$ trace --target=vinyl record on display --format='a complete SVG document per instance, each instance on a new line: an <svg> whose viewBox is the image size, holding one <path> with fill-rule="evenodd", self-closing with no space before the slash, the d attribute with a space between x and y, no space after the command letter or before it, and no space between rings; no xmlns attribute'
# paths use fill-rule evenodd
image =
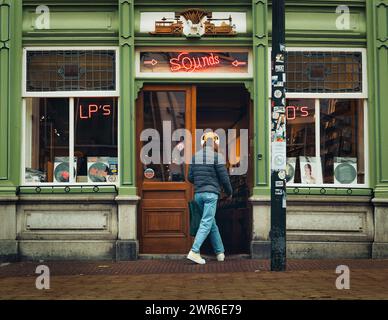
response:
<svg viewBox="0 0 388 320"><path fill-rule="evenodd" d="M295 172L295 168L294 167L291 163L287 163L286 166L286 182L288 182L292 180L294 176Z"/></svg>
<svg viewBox="0 0 388 320"><path fill-rule="evenodd" d="M55 178L57 182L68 182L69 180L69 166L68 162L62 162L57 165L54 171Z"/></svg>
<svg viewBox="0 0 388 320"><path fill-rule="evenodd" d="M97 163L93 163L89 168L88 173L89 177L92 181L93 182L106 182L106 178L108 171L108 167L105 163L101 162L95 162Z"/></svg>
<svg viewBox="0 0 388 320"><path fill-rule="evenodd" d="M334 174L337 181L343 184L349 184L354 182L354 181L357 177L357 172L355 168L352 164L348 163L345 162L338 165L335 169Z"/></svg>

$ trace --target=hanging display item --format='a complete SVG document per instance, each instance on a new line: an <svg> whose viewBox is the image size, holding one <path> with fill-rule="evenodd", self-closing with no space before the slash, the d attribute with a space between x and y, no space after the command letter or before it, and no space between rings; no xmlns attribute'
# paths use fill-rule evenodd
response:
<svg viewBox="0 0 388 320"><path fill-rule="evenodd" d="M175 12L175 16L170 18L164 17L159 20L155 21L154 31L149 33L153 35L166 35L179 36L183 35L189 38L198 38L204 36L215 36L219 35L226 36L233 36L237 34L236 27L233 23L231 14L229 17L221 18L213 18L212 12L205 11L201 9L188 9L181 12Z"/></svg>
<svg viewBox="0 0 388 320"><path fill-rule="evenodd" d="M357 158L345 157L335 157L334 160L334 175L335 183L338 184L357 184Z"/></svg>

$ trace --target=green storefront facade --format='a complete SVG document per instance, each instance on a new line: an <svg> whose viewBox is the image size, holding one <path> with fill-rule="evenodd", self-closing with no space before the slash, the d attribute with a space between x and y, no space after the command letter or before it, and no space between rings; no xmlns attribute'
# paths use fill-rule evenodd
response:
<svg viewBox="0 0 388 320"><path fill-rule="evenodd" d="M182 92L185 102L184 128L191 130L203 119L212 117L227 128L231 122L232 109L223 109L217 101L227 104L237 95L247 103L235 112L244 116L232 128L249 128L249 171L240 188L247 191L242 219L236 208L229 210L233 224L223 223L225 237L236 238L229 243L230 252L257 258L268 258L270 250L270 118L271 114L270 93L271 0L206 1L108 0L81 1L47 0L43 8L38 0L0 0L0 260L37 259L106 259L129 260L156 255L183 254L190 244L187 204L192 192L176 174L171 180L160 180L152 186L146 179L158 179L159 169L143 167L139 161L140 129L146 128L148 114L156 105L168 113L175 103L163 100L165 96L178 102ZM383 123L388 117L388 0L330 0L290 1L286 0L286 44L289 56L287 67L288 135L287 145L292 173L287 190L287 228L288 256L292 258L388 258L388 165L388 126ZM189 72L172 73L171 60L183 58L192 65L200 55L202 64ZM200 36L179 22L190 15L209 21ZM109 181L90 180L90 171L99 162L109 167ZM63 163L77 172L77 176L61 175L59 168ZM214 116L207 106L214 105L222 111ZM209 59L215 56L223 57L219 67ZM96 138L100 130L104 138Z"/></svg>

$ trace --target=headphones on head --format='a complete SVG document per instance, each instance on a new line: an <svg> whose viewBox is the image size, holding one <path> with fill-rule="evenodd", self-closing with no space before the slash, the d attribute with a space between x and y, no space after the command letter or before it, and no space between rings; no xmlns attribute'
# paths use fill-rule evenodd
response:
<svg viewBox="0 0 388 320"><path fill-rule="evenodd" d="M220 142L220 138L219 137L216 133L212 132L206 132L208 133L204 133L201 137L201 145L203 146L207 140L212 139L214 143L218 146Z"/></svg>

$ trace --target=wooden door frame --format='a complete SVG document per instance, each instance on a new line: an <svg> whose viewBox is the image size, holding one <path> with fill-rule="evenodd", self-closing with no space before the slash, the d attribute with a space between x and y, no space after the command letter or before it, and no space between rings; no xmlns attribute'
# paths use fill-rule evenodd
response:
<svg viewBox="0 0 388 320"><path fill-rule="evenodd" d="M194 138L192 140L192 153L195 149L195 135L196 113L196 85L179 85L175 84L169 85L165 85L155 84L157 85L146 84L142 89L136 102L136 139L137 141L144 127L143 115L144 107L144 98L143 93L146 91L183 91L186 93L185 110L185 129L188 129ZM142 206L143 190L168 190L173 189L186 191L187 197L191 199L193 195L193 186L188 181L184 182L148 182L144 183L143 179L142 170L140 170L141 164L139 157L141 148L141 143L136 141L136 180L137 192L140 197L140 201L137 208L137 231L139 243L139 252L142 252L142 240L144 224L142 220ZM189 234L189 222L186 229L187 235L187 248L191 247L192 239ZM188 164L185 167L185 175L187 178L188 170Z"/></svg>
<svg viewBox="0 0 388 320"><path fill-rule="evenodd" d="M146 91L186 91L185 127L192 133L192 151L194 155L196 139L195 135L197 112L197 88L198 84L187 85L171 84L173 85L147 84L142 89L136 102L136 139L138 140L143 129L143 120L144 98L143 93ZM140 160L139 160L141 144L136 141L136 183L138 192L140 199L137 210L137 228L139 244L139 251L143 254L142 241L144 224L142 220L142 208L143 190L169 190L175 186L179 188L183 184L180 182L150 182L145 184L145 188L143 188L143 177ZM254 134L254 124L253 111L254 105L252 100L248 94L247 104L249 121L249 152L252 154L249 160L248 183L249 192L252 193L254 183L253 179L254 163L254 148L253 144ZM193 186L187 182L187 189L188 199L193 197ZM191 246L193 239L189 234L187 229L187 248ZM253 212L250 203L247 204L250 209L250 218L249 216L250 226L253 222ZM188 165L185 166L185 174L187 177L188 169Z"/></svg>

